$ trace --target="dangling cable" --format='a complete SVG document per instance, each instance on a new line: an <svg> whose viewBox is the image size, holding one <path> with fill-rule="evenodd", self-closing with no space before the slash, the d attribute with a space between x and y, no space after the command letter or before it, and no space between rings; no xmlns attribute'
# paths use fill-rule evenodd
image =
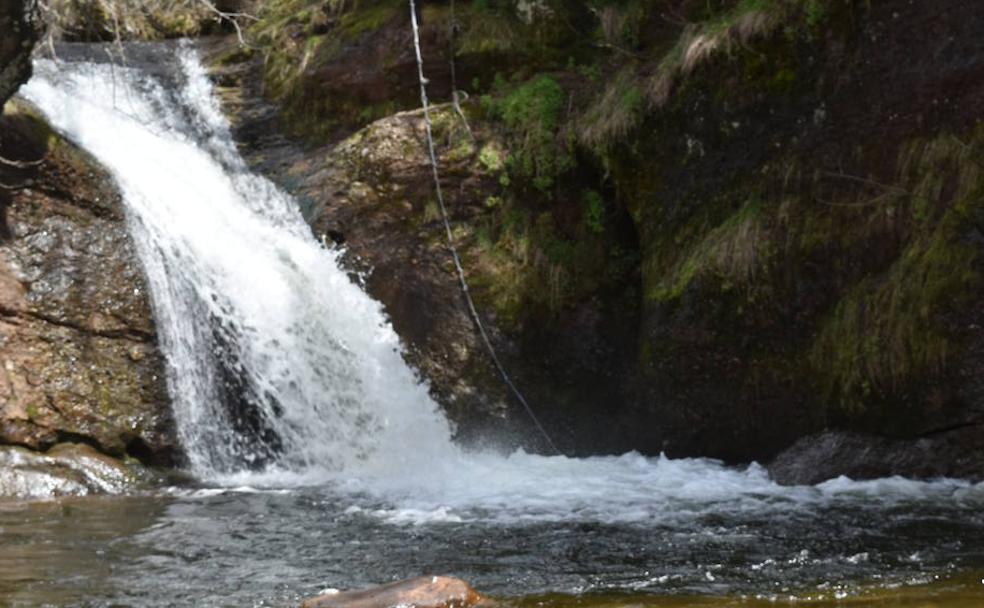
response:
<svg viewBox="0 0 984 608"><path fill-rule="evenodd" d="M436 196L442 216L449 249L453 259L460 285L472 319L495 367L510 390L524 408L550 448L558 455L562 454L556 446L527 401L515 385L499 359L474 304L454 240L449 218L443 196L436 153L433 138L429 103L426 91L427 80L424 75L415 0L409 0L414 44L415 48L429 155L431 165Z"/></svg>
<svg viewBox="0 0 984 608"><path fill-rule="evenodd" d="M449 57L452 97L452 101L455 111L460 118L466 129L471 140L475 139L467 119L461 107L459 91L457 84L456 67L455 57L456 53L456 41L458 30L458 25L456 17L455 0L450 0L450 12L451 18L449 32Z"/></svg>

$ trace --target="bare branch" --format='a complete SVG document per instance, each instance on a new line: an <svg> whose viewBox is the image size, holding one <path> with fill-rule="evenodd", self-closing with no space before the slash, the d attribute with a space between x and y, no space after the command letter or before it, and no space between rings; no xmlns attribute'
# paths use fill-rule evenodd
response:
<svg viewBox="0 0 984 608"><path fill-rule="evenodd" d="M209 0L198 0L199 4L205 7L216 15L220 20L228 22L234 27L239 44L244 48L257 49L246 41L244 31L239 21L241 19L257 22L259 18L244 12L228 12L220 10L214 3Z"/></svg>

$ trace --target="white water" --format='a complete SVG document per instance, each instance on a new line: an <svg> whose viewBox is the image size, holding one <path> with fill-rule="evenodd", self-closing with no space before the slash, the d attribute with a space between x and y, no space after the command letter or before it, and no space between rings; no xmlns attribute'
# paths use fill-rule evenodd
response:
<svg viewBox="0 0 984 608"><path fill-rule="evenodd" d="M728 511L781 510L843 500L863 504L929 500L984 502L983 487L952 481L922 483L899 479L860 483L840 479L814 488L780 488L756 465L738 471L707 460L671 460L634 455L588 459L466 453L452 444L450 429L414 372L403 362L399 341L380 309L339 267L338 254L315 241L291 198L249 171L238 154L197 57L188 49L180 51L181 85L167 87L132 70L91 64L58 65L43 60L22 94L41 108L55 126L110 168L125 198L131 229L148 276L161 342L169 364L169 383L179 435L195 475L223 486L285 487L302 484L325 484L335 491L372 498L350 508L397 523L478 519L507 520L661 521L723 507ZM258 415L259 424L238 423L228 394L239 395Z"/></svg>

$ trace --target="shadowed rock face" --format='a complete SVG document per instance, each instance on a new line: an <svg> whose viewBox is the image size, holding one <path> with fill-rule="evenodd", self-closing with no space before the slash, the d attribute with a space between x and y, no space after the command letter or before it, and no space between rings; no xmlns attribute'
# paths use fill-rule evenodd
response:
<svg viewBox="0 0 984 608"><path fill-rule="evenodd" d="M478 305L510 370L562 447L583 453L624 451L767 461L798 440L832 428L887 437L890 450L851 449L881 473L975 475L957 460L960 449L981 453L971 426L984 408L981 197L958 195L963 183L981 187L977 159L984 139L978 126L984 67L980 11L959 0L934 4L888 1L829 3L822 28L793 12L770 31L768 14L734 24L733 34L758 28L762 33L717 55L693 45L701 59L687 60L662 105L616 141L603 163L616 205L630 213L634 238L621 241L633 255L610 259L637 265L639 277L627 272L614 298L600 288L548 315L526 305L523 325L511 327L482 291L493 280L497 251L473 247L481 228L494 234L502 188L439 116L438 146L452 221ZM278 136L277 112L263 112L257 73L234 74L225 61L224 90L241 141L254 164L299 196L315 232L345 245L354 268L371 270L365 286L385 306L414 363L463 435L481 436L483 429L530 426L490 371L464 310L436 217L419 113L407 112L377 120L343 141L309 121L301 126L334 145L298 151ZM368 122L383 99L396 99L395 108L416 106L406 22L393 17L299 69L295 99L273 95L285 124L342 100L354 100ZM506 156L514 143L491 113L475 112L472 122L478 144L498 143ZM563 214L578 212L514 189L518 204L563 229ZM445 67L435 62L446 47L424 37L433 100L446 99ZM673 45L695 42L669 30L642 43L654 62L672 58ZM577 122L579 75L558 65L547 71L570 94ZM965 432L945 433L950 450L902 448L957 426ZM480 73L461 61L457 80L469 84ZM822 475L853 471L852 458L842 458ZM300 48L316 33L297 25L295 43ZM517 83L536 75L536 64L514 75ZM404 42L386 58L401 27ZM941 285L938 278L947 274L964 278ZM933 194L919 194L930 182L940 186ZM611 58L600 67L621 69ZM494 62L508 76L508 63Z"/></svg>
<svg viewBox="0 0 984 608"><path fill-rule="evenodd" d="M0 442L43 450L66 440L81 441L113 456L132 455L150 464L173 463L175 444L166 389L164 362L159 352L143 275L126 227L119 196L107 175L83 152L50 131L25 103L10 103L0 125L0 157L26 164L43 159L40 164L0 165L0 409Z"/></svg>
<svg viewBox="0 0 984 608"><path fill-rule="evenodd" d="M38 36L38 30L27 18L27 3L20 0L0 0L0 104L4 103L31 75L31 53Z"/></svg>

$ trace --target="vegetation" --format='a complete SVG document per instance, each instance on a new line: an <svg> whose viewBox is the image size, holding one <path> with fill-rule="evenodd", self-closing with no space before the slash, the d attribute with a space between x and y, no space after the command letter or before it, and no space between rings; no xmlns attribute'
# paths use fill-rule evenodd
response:
<svg viewBox="0 0 984 608"><path fill-rule="evenodd" d="M563 122L567 97L558 82L549 75L541 75L523 84L497 100L491 97L485 97L486 110L495 118L500 120L509 135L512 153L506 160L506 165L514 177L530 181L535 188L545 193L550 192L557 178L573 167L572 154L564 133L560 130Z"/></svg>
<svg viewBox="0 0 984 608"><path fill-rule="evenodd" d="M819 160L803 142L827 119L828 80L819 61L832 45L858 45L858 24L871 6L862 0L705 0L591 0L518 3L505 0L461 0L453 18L446 3L422 5L432 98L451 99L451 82L443 67L453 57L467 117L496 136L473 140L452 111L437 113L436 133L447 157L489 178L481 215L458 226L471 245L468 263L480 302L514 329L529 319L556 321L577 304L600 293L621 293L666 326L699 320L702 345L724 359L740 361L746 378L773 374L786 384L818 385L817 408L857 415L941 381L963 345L948 321L966 309L980 290L979 247L969 235L979 213L981 135L954 128L947 135L905 133L882 147L844 135L845 147ZM228 62L262 58L265 94L278 104L289 130L318 145L330 144L384 116L418 106L414 58L407 42L406 5L400 0L277 0L256 4L244 47L226 56ZM58 0L53 20L68 38L155 38L208 31L219 17L207 4L192 0L161 6L138 0L117 3ZM665 344L642 343L643 358L683 347L666 338ZM423 221L437 217L432 203Z"/></svg>
<svg viewBox="0 0 984 608"><path fill-rule="evenodd" d="M217 32L225 20L236 18L233 14L221 12L212 2L201 0L53 0L37 3L42 17L49 27L49 36L56 39L88 41L109 40L155 40L190 36Z"/></svg>
<svg viewBox="0 0 984 608"><path fill-rule="evenodd" d="M866 401L899 394L917 378L944 373L947 361L958 343L945 322L946 315L960 309L980 286L980 250L965 235L976 230L975 221L984 208L984 169L976 159L984 142L980 130L969 145L948 134L929 141L910 144L901 155L899 175L900 187L893 200L910 215L902 221L911 224L912 236L896 261L882 274L865 278L846 293L824 325L811 353L813 365L824 381L828 396L851 411L862 407Z"/></svg>

